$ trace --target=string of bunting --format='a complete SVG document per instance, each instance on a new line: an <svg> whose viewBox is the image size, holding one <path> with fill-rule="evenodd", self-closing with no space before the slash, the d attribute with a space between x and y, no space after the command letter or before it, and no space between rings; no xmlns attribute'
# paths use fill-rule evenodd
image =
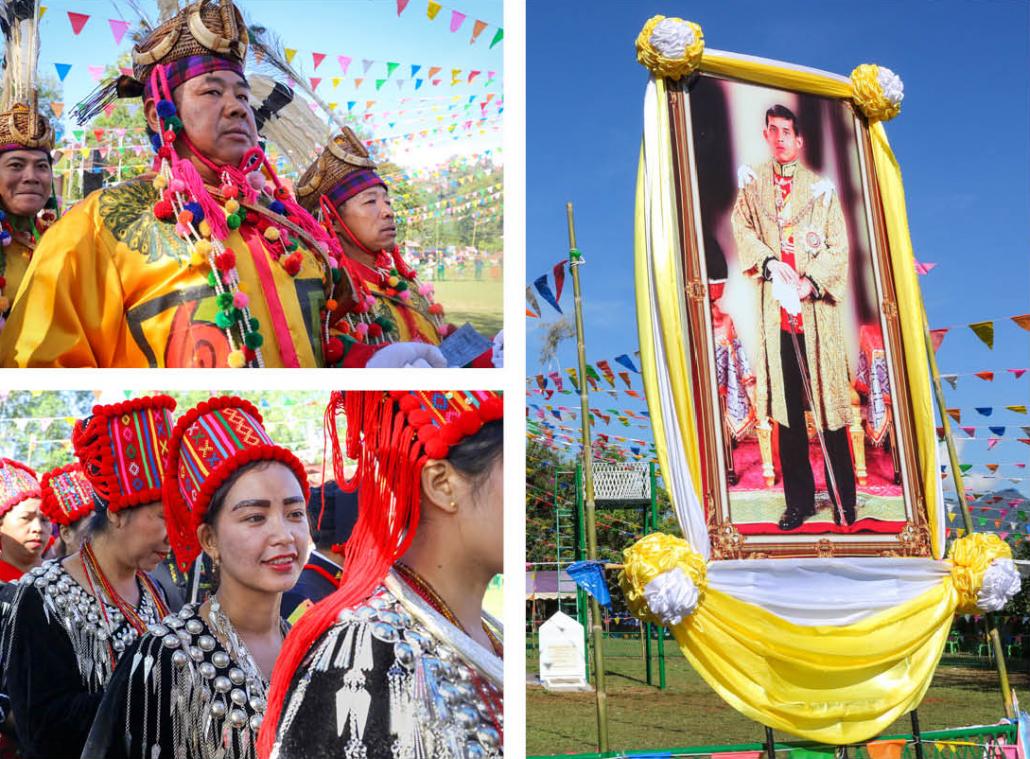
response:
<svg viewBox="0 0 1030 759"><path fill-rule="evenodd" d="M457 33L462 27L469 16L465 13L454 8L444 6L434 0L427 0L426 17L431 21L435 21L440 15L442 10L450 10L449 33ZM488 48L491 49L502 41L504 37L503 28L489 23L480 19L473 19L469 44L474 45L488 27L494 26L495 30ZM411 0L396 0L397 14L399 18L409 5Z"/></svg>

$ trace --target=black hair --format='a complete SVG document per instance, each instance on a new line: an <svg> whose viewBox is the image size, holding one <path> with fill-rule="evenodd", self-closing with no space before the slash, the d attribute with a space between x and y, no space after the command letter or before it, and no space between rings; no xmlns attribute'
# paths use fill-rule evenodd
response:
<svg viewBox="0 0 1030 759"><path fill-rule="evenodd" d="M497 420L487 423L475 434L467 437L456 445L451 447L447 459L461 474L472 481L472 489L476 490L485 482L494 463L503 454L503 420Z"/></svg>
<svg viewBox="0 0 1030 759"><path fill-rule="evenodd" d="M106 502L99 495L94 492L93 497L94 505L94 509L92 513L89 517L83 533L83 539L91 539L99 535L106 533L111 527L111 523L108 517L108 507Z"/></svg>
<svg viewBox="0 0 1030 759"><path fill-rule="evenodd" d="M797 117L794 112L785 106L780 104L775 104L765 112L765 125L768 126L770 118L780 118L792 121L793 129L796 135L800 135L801 131Z"/></svg>

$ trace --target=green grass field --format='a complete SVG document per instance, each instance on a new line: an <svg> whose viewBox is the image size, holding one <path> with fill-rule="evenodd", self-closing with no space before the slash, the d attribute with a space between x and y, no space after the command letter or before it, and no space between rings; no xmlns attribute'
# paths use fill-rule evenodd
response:
<svg viewBox="0 0 1030 759"><path fill-rule="evenodd" d="M756 743L764 740L764 728L733 710L705 684L670 640L666 642L667 688L664 692L647 685L639 640L619 640L606 642L606 660L610 746L612 751ZM996 672L988 662L966 655L944 659L918 712L922 731L981 724L994 724L1004 715ZM593 693L551 693L538 686L528 686L526 709L528 755L573 753L596 751L595 697ZM1008 662L1011 685L1022 693L1030 683L1026 659ZM889 728L886 733L912 733L908 714ZM536 650L527 655L527 675L534 679L539 673ZM657 656L654 660L654 682L658 683ZM777 733L777 739L788 740L792 737Z"/></svg>
<svg viewBox="0 0 1030 759"><path fill-rule="evenodd" d="M501 280L485 279L481 281L470 280L433 282L436 293L434 299L444 306L446 320L458 326L468 322L486 337L491 338L503 327L503 288Z"/></svg>

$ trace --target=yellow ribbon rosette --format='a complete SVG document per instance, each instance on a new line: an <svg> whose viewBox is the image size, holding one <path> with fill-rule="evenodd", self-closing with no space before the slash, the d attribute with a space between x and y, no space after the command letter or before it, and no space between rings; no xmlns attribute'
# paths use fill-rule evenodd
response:
<svg viewBox="0 0 1030 759"><path fill-rule="evenodd" d="M618 578L630 611L643 621L668 626L677 624L692 613L700 601L706 585L706 563L704 558L683 539L662 533L652 533L624 551L624 567Z"/></svg>
<svg viewBox="0 0 1030 759"><path fill-rule="evenodd" d="M637 60L652 72L655 77L663 77L676 80L695 71L700 65L704 49L704 40L701 28L698 24L678 18L668 18L657 14L647 21L636 39Z"/></svg>
<svg viewBox="0 0 1030 759"><path fill-rule="evenodd" d="M901 79L889 69L872 64L862 64L855 68L851 75L853 98L856 104L870 122L887 121L898 115L904 95Z"/></svg>
<svg viewBox="0 0 1030 759"><path fill-rule="evenodd" d="M955 540L948 555L951 563L951 580L958 596L956 613L966 614L1000 610L1019 589L1019 575L1012 562L1011 548L995 533L974 533Z"/></svg>

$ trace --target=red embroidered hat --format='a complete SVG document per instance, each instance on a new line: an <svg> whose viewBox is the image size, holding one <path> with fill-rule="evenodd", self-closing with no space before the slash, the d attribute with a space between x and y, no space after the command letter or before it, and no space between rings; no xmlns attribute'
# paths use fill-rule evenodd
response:
<svg viewBox="0 0 1030 759"><path fill-rule="evenodd" d="M92 513L94 509L94 491L79 462L54 469L44 474L41 481L42 503L41 508L43 512L51 521L62 525L69 526Z"/></svg>
<svg viewBox="0 0 1030 759"><path fill-rule="evenodd" d="M168 452L164 498L166 520L170 542L180 568L185 571L201 552L196 532L215 492L238 468L256 461L277 461L292 469L303 490L305 502L310 494L304 464L290 451L275 444L262 426L262 416L251 402L232 396L212 397L191 410L178 419L172 434Z"/></svg>
<svg viewBox="0 0 1030 759"><path fill-rule="evenodd" d="M17 504L32 498L40 498L41 494L40 487L35 471L26 465L8 458L0 458L0 519Z"/></svg>
<svg viewBox="0 0 1030 759"><path fill-rule="evenodd" d="M358 489L358 519L343 550L345 558L342 587L304 614L285 641L274 670L265 719L259 737L259 756L268 756L288 686L296 670L321 633L331 625L339 612L366 598L382 582L392 565L404 554L415 535L419 519L422 470L428 460L447 458L452 447L480 431L485 424L503 419L503 394L491 391L337 391L332 393L325 415L326 434L331 442L333 466L337 483L346 493ZM353 476L347 478L335 421L341 408L347 416L345 455L358 463Z"/></svg>
<svg viewBox="0 0 1030 759"><path fill-rule="evenodd" d="M171 414L177 403L166 394L138 398L116 404L95 406L92 416L76 423L72 436L74 451L91 486L111 512L160 501L162 496L164 461L172 425Z"/></svg>

